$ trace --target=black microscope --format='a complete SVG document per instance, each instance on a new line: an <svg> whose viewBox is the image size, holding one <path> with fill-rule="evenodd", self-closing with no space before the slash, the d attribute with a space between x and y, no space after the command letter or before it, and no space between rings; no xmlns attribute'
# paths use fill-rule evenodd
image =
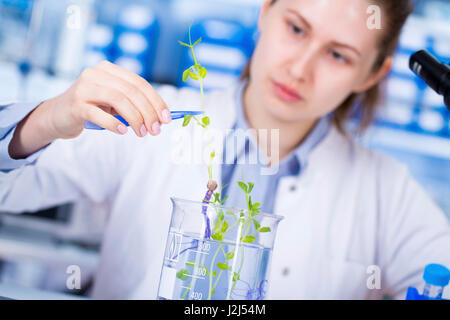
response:
<svg viewBox="0 0 450 320"><path fill-rule="evenodd" d="M428 86L429 86L440 95L444 96L444 103L450 111L450 67L443 63L441 63L425 50L421 50L412 55L410 61L410 69L414 72L426 82Z"/></svg>

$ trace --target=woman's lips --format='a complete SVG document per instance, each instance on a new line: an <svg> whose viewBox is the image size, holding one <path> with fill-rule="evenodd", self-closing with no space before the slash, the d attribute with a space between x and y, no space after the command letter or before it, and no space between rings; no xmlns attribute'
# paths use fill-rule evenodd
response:
<svg viewBox="0 0 450 320"><path fill-rule="evenodd" d="M298 102L304 99L303 98L302 96L301 96L292 89L288 87L274 81L273 82L274 90L278 97L283 100L287 102Z"/></svg>

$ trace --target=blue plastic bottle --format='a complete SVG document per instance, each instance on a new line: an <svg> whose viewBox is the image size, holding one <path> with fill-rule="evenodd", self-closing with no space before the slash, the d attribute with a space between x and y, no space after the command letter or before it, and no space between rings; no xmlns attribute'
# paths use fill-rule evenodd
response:
<svg viewBox="0 0 450 320"><path fill-rule="evenodd" d="M450 271L444 266L437 264L430 264L426 266L424 271L423 278L425 282L423 293L423 298L431 300L438 300L442 299L442 294L445 286L447 286L450 280Z"/></svg>

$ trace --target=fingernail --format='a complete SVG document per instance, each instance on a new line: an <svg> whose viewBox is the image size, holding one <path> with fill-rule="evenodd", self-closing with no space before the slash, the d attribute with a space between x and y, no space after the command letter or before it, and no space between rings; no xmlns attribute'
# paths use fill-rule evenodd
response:
<svg viewBox="0 0 450 320"><path fill-rule="evenodd" d="M168 123L172 120L171 117L170 111L168 109L164 109L166 110L163 110L162 115L164 121Z"/></svg>
<svg viewBox="0 0 450 320"><path fill-rule="evenodd" d="M152 130L154 134L158 135L160 132L160 124L159 122L155 122L152 126Z"/></svg>
<svg viewBox="0 0 450 320"><path fill-rule="evenodd" d="M142 137L143 137L147 134L147 130L145 126L146 125L142 125L140 131Z"/></svg>
<svg viewBox="0 0 450 320"><path fill-rule="evenodd" d="M127 131L127 127L122 124L119 124L117 128L117 129L121 134L125 134Z"/></svg>

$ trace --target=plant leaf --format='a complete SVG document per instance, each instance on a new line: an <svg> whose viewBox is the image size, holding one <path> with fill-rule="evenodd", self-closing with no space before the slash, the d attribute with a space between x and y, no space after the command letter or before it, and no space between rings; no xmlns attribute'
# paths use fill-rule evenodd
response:
<svg viewBox="0 0 450 320"><path fill-rule="evenodd" d="M221 233L225 233L227 231L228 227L228 223L225 221L224 221L221 228Z"/></svg>
<svg viewBox="0 0 450 320"><path fill-rule="evenodd" d="M191 71L190 70L189 75L190 77L195 80L199 80L199 78L197 74Z"/></svg>
<svg viewBox="0 0 450 320"><path fill-rule="evenodd" d="M198 43L202 41L202 40L201 36L192 46L194 46L198 44Z"/></svg>
<svg viewBox="0 0 450 320"><path fill-rule="evenodd" d="M194 266L195 262L191 261L185 263L187 264L185 265L190 266Z"/></svg>
<svg viewBox="0 0 450 320"><path fill-rule="evenodd" d="M187 126L191 120L193 116L191 115L185 115L184 118L183 127Z"/></svg>
<svg viewBox="0 0 450 320"><path fill-rule="evenodd" d="M242 241L243 242L251 243L252 242L256 239L255 238L254 236L247 236L243 238Z"/></svg>
<svg viewBox="0 0 450 320"><path fill-rule="evenodd" d="M256 230L258 230L260 228L260 224L257 220L253 218L253 222Z"/></svg>
<svg viewBox="0 0 450 320"><path fill-rule="evenodd" d="M221 222L222 220L223 222L224 216L224 215L222 210L220 210L218 216Z"/></svg>
<svg viewBox="0 0 450 320"><path fill-rule="evenodd" d="M270 227L263 227L259 229L259 232L270 232L271 231Z"/></svg>
<svg viewBox="0 0 450 320"><path fill-rule="evenodd" d="M190 47L191 46L181 41L178 41L179 44L186 47Z"/></svg>
<svg viewBox="0 0 450 320"><path fill-rule="evenodd" d="M252 206L252 209L259 209L259 208L261 204L257 202L258 203L254 203Z"/></svg>
<svg viewBox="0 0 450 320"><path fill-rule="evenodd" d="M213 158L215 157L215 152L213 152L215 151L211 152L210 157Z"/></svg>
<svg viewBox="0 0 450 320"><path fill-rule="evenodd" d="M183 82L186 82L189 76L190 69L188 69L184 71L183 74Z"/></svg>
<svg viewBox="0 0 450 320"><path fill-rule="evenodd" d="M210 121L209 117L206 116L202 118L203 125L204 123L207 127L210 123Z"/></svg>
<svg viewBox="0 0 450 320"><path fill-rule="evenodd" d="M228 252L226 255L226 259L228 260L233 259L234 255L234 252Z"/></svg>
<svg viewBox="0 0 450 320"><path fill-rule="evenodd" d="M238 184L242 190L246 193L248 193L247 190L247 185L244 183L239 181Z"/></svg>
<svg viewBox="0 0 450 320"><path fill-rule="evenodd" d="M220 262L216 264L217 267L223 270L227 270L229 267L229 266L223 263Z"/></svg>
<svg viewBox="0 0 450 320"><path fill-rule="evenodd" d="M189 271L186 269L181 269L177 272L176 276L178 279L179 277L179 279L184 281L184 280L188 279Z"/></svg>
<svg viewBox="0 0 450 320"><path fill-rule="evenodd" d="M225 196L221 201L220 203L222 204L227 200L228 196Z"/></svg>
<svg viewBox="0 0 450 320"><path fill-rule="evenodd" d="M238 273L234 272L233 273L233 277L232 281L235 281L240 280L240 275Z"/></svg>
<svg viewBox="0 0 450 320"><path fill-rule="evenodd" d="M213 234L212 233L211 238L217 241L223 241L223 235L219 233L217 234Z"/></svg>
<svg viewBox="0 0 450 320"><path fill-rule="evenodd" d="M219 233L220 233L221 224L220 220L216 220L216 222L213 230L215 234L216 232L216 234Z"/></svg>
<svg viewBox="0 0 450 320"><path fill-rule="evenodd" d="M254 183L249 182L248 185L248 192L249 194L252 190L254 186Z"/></svg>
<svg viewBox="0 0 450 320"><path fill-rule="evenodd" d="M206 77L207 73L207 69L205 67L201 67L199 71L199 73L200 77L204 79Z"/></svg>

